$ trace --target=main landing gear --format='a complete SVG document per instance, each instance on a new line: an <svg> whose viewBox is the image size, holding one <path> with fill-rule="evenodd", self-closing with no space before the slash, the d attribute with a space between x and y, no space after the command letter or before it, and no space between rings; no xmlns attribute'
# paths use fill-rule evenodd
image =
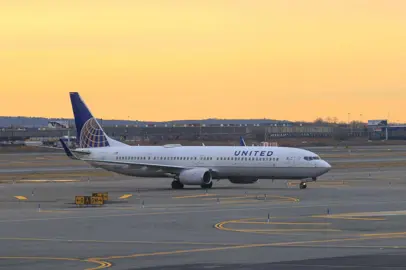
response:
<svg viewBox="0 0 406 270"><path fill-rule="evenodd" d="M205 189L209 189L212 188L213 183L211 182L208 184L203 184L202 183L201 188Z"/></svg>
<svg viewBox="0 0 406 270"><path fill-rule="evenodd" d="M171 184L173 190L174 189L182 189L184 188L184 184L183 184L178 180L173 180ZM212 188L213 184L211 181L209 184L203 184L199 186L204 189L208 189Z"/></svg>
<svg viewBox="0 0 406 270"><path fill-rule="evenodd" d="M182 189L184 186L181 182L177 180L173 180L171 185L172 187L172 189Z"/></svg>

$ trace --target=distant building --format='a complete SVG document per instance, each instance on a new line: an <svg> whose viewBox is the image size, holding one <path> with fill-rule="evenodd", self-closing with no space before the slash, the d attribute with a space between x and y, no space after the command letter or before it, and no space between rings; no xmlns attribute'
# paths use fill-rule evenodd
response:
<svg viewBox="0 0 406 270"><path fill-rule="evenodd" d="M369 120L368 123L368 129L369 139L372 140L406 140L406 125L388 125L388 121L386 120Z"/></svg>
<svg viewBox="0 0 406 270"><path fill-rule="evenodd" d="M48 121L48 128L60 129L62 129L60 128L65 129L69 128L69 123L66 121Z"/></svg>

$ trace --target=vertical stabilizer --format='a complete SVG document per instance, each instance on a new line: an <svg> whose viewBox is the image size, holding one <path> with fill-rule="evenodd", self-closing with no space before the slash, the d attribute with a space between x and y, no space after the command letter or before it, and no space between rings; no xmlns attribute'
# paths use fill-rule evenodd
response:
<svg viewBox="0 0 406 270"><path fill-rule="evenodd" d="M77 132L77 142L80 148L94 148L98 147L121 146L127 146L120 142L116 141L112 139L107 136L98 122L93 116L88 108L77 92L71 92L70 95L71 102L74 115L76 128Z"/></svg>

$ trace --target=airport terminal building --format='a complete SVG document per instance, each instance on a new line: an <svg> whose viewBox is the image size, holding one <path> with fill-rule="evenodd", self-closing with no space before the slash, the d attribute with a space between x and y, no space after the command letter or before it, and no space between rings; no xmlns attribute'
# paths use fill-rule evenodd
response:
<svg viewBox="0 0 406 270"><path fill-rule="evenodd" d="M406 125L390 125L388 124L388 120L369 120L368 123L368 135L370 140L406 140Z"/></svg>

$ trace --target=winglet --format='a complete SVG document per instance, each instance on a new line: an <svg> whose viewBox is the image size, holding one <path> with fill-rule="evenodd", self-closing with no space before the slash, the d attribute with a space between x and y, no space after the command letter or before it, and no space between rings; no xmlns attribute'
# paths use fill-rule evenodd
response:
<svg viewBox="0 0 406 270"><path fill-rule="evenodd" d="M71 151L68 147L64 141L65 140L59 139L66 154L69 158L75 160L79 160Z"/></svg>
<svg viewBox="0 0 406 270"><path fill-rule="evenodd" d="M240 137L240 146L246 146L246 144L244 139L241 135Z"/></svg>

